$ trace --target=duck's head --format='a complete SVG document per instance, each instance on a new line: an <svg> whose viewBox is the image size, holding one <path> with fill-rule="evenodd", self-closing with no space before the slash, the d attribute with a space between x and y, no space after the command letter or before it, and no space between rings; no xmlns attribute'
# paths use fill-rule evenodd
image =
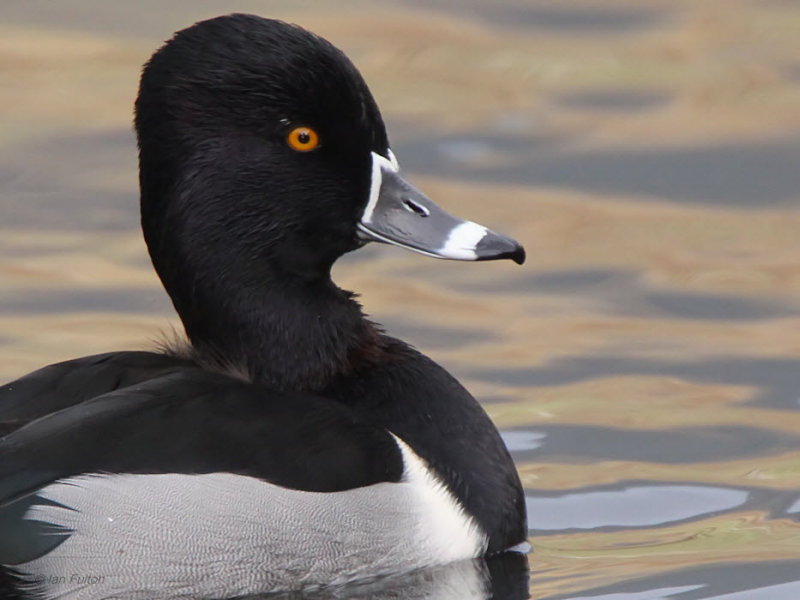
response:
<svg viewBox="0 0 800 600"><path fill-rule="evenodd" d="M432 256L461 260L524 259L524 250L518 243L478 225L448 215L401 177L378 107L358 71L343 53L326 41L296 26L250 15L232 15L201 22L178 33L153 56L144 69L135 112L140 152L140 174L143 229L156 267L169 290L180 264L204 261L222 277L226 273L220 257L236 255L236 262L255 278L277 270L304 278L327 276L335 259L371 240L402 246Z"/></svg>
<svg viewBox="0 0 800 600"><path fill-rule="evenodd" d="M178 33L155 53L144 69L136 106L136 129L139 143L142 226L153 263L183 322L195 352L238 365L255 378L285 387L318 387L333 373L344 370L353 347L368 338L359 306L331 282L330 269L337 258L371 240L395 244L437 257L465 260L510 258L521 264L525 252L518 243L478 225L446 214L400 176L379 110L360 74L344 54L326 41L298 27L278 21L246 15L232 15L202 22Z"/></svg>

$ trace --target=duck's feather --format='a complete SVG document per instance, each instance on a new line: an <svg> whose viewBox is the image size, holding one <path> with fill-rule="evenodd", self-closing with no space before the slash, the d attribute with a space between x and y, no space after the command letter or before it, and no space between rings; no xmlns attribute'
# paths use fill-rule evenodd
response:
<svg viewBox="0 0 800 600"><path fill-rule="evenodd" d="M109 392L181 370L191 366L190 362L170 355L139 351L122 351L83 357L46 366L12 382L0 386L0 437L37 418Z"/></svg>
<svg viewBox="0 0 800 600"><path fill-rule="evenodd" d="M34 420L0 439L0 504L9 502L55 480L85 473L198 473L227 472L248 475L294 489L324 492L340 491L384 481L398 481L402 472L402 458L389 432L365 423L347 408L311 394L275 392L194 367L173 367L171 373L84 400L72 396L70 406Z"/></svg>

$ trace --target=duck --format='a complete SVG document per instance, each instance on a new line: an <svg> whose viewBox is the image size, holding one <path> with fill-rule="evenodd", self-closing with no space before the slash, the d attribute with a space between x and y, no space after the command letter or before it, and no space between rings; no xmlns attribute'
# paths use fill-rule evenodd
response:
<svg viewBox="0 0 800 600"><path fill-rule="evenodd" d="M154 267L182 322L186 339L152 351L117 351L52 364L0 387L0 587L5 597L86 600L98 598L227 598L267 592L319 588L501 553L524 545L527 533L524 494L515 466L496 427L474 397L440 365L367 318L354 294L335 285L330 272L336 259L371 242L395 245L432 257L465 261L509 259L522 265L526 251L516 240L445 212L404 178L377 105L361 74L339 48L298 26L253 15L233 14L202 21L176 33L144 65L134 112L139 154L141 228Z"/></svg>

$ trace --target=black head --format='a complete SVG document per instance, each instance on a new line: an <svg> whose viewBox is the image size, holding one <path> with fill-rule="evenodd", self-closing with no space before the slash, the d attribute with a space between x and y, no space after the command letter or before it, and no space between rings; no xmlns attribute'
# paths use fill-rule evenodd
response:
<svg viewBox="0 0 800 600"><path fill-rule="evenodd" d="M221 258L235 255L253 278L265 271L280 268L305 277L315 277L328 272L335 258L359 245L355 228L366 201L370 184L371 152L387 155L388 143L382 117L362 77L343 53L324 40L294 25L239 13L202 22L175 34L151 59L144 70L136 106L136 128L139 142L142 221L145 235L158 271L170 291L174 267L168 257L212 262L204 267L222 267ZM287 138L299 126L311 128L318 136L319 145L311 151L294 150ZM193 247L192 256L184 256L185 249Z"/></svg>

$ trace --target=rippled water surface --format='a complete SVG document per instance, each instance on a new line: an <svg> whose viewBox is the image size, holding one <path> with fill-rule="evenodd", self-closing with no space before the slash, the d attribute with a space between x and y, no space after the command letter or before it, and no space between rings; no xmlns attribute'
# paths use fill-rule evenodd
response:
<svg viewBox="0 0 800 600"><path fill-rule="evenodd" d="M342 47L362 70L382 107L396 155L417 184L447 208L523 240L530 260L523 266L437 262L377 245L344 258L334 272L340 286L359 291L369 314L452 370L483 402L511 448L526 488L530 522L530 593L533 598L611 600L800 598L800 72L800 3L788 1L507 1L229 2L224 6L302 23ZM10 379L50 361L115 349L144 347L177 321L150 267L138 229L136 155L130 115L140 66L171 31L223 10L212 1L111 3L94 0L4 2L0 28L0 378ZM349 597L483 598L486 574L492 574L496 597L518 597L525 584L524 564L466 564L394 583L393 592L357 589Z"/></svg>

